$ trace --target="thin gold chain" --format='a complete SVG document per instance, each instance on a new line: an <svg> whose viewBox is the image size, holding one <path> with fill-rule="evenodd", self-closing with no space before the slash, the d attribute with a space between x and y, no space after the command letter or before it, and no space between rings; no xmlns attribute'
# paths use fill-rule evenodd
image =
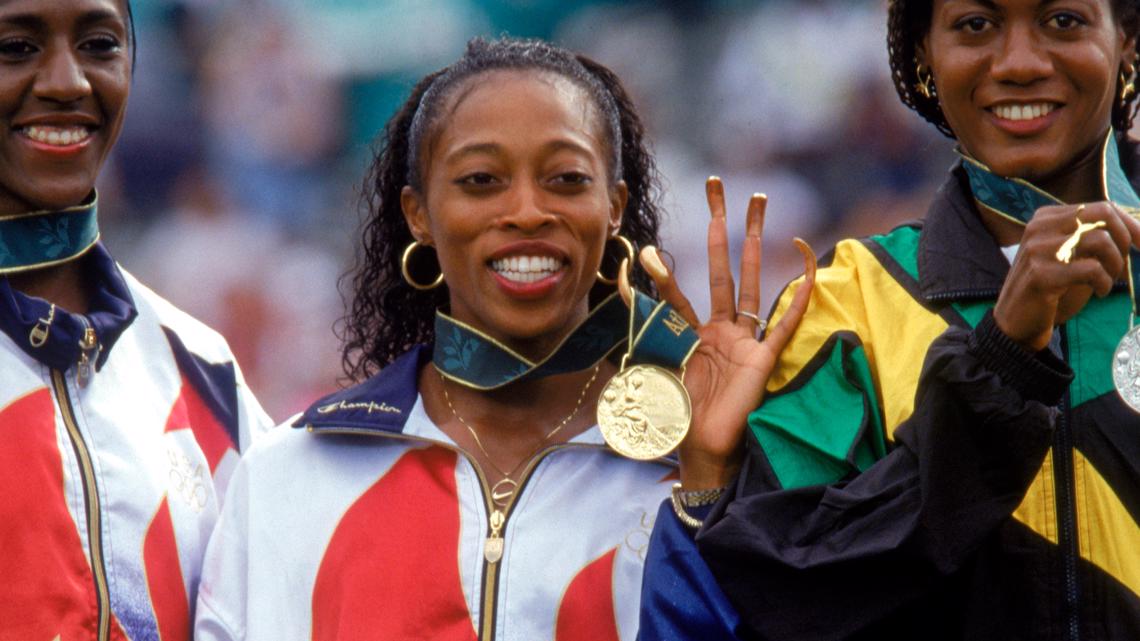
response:
<svg viewBox="0 0 1140 641"><path fill-rule="evenodd" d="M600 361L595 367L590 378L583 387L572 411L549 432L545 436L537 449L521 461L509 472L503 471L495 462L482 443L474 427L461 416L454 407L447 390L447 381L440 372L441 385L446 403L453 416L466 428L473 438L476 444L489 463L504 477L508 479L524 464L532 458L556 434L575 417L582 405L588 391L595 380L600 369Z"/></svg>

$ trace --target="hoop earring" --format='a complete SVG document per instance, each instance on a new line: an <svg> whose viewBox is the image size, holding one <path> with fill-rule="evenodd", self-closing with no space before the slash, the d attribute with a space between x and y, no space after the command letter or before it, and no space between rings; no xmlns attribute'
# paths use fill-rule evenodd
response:
<svg viewBox="0 0 1140 641"><path fill-rule="evenodd" d="M915 65L916 82L914 86L917 92L925 98L929 100L937 98L937 91L933 82L932 73L928 70L924 70L923 65L916 60Z"/></svg>
<svg viewBox="0 0 1140 641"><path fill-rule="evenodd" d="M434 281L426 285L416 282L411 275L408 265L410 257L417 247L427 247L423 245L417 240L413 240L405 249L402 255L401 262L401 272L404 279L410 286L417 290L424 291L431 290L441 285L444 281L444 277L442 272L438 275Z"/></svg>
<svg viewBox="0 0 1140 641"><path fill-rule="evenodd" d="M627 254L631 265L634 261L635 255L633 244L625 237L619 234L615 234L606 240L617 240L622 244ZM596 275L599 281L606 285L613 286L617 285L618 280L616 276L612 279L605 276L599 269Z"/></svg>
<svg viewBox="0 0 1140 641"><path fill-rule="evenodd" d="M1122 105L1126 104L1130 98L1136 94L1136 68L1131 64L1120 71L1120 79L1121 87L1119 99Z"/></svg>

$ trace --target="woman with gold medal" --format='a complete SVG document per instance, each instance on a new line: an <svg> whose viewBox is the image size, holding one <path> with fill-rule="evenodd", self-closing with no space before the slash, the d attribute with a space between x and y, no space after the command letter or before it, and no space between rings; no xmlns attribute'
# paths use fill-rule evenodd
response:
<svg viewBox="0 0 1140 641"><path fill-rule="evenodd" d="M708 322L700 325L653 247L657 242L656 174L639 119L617 77L598 63L541 41L473 40L461 60L421 80L387 126L370 176L363 259L353 278L354 297L346 325L346 364L357 384L323 399L267 438L244 459L208 553L197 611L197 639L590 639L634 639L637 629L642 568L655 513L678 479L677 461L664 458L692 421L692 431L680 450L680 491L711 497L732 478L738 438L719 434L719 424L741 425L758 400L780 344L794 328L795 312L762 343L756 339L763 198L756 198L748 215L739 303L728 262L726 219L720 182L710 181L710 252L714 310ZM650 299L651 281L629 264L636 246L669 306ZM594 416L605 416L615 447L643 461L625 458L606 445Z"/></svg>
<svg viewBox="0 0 1140 641"><path fill-rule="evenodd" d="M727 506L709 516L696 540L721 589L701 593L729 609L704 608L707 628L762 639L1140 639L1140 415L1137 410L1135 329L1140 226L1134 218L1140 174L1136 144L1126 136L1134 114L1140 5L1132 0L891 0L888 53L901 100L955 141L961 157L920 223L905 225L877 237L840 242L821 270L808 311L772 375L764 404L749 417L748 458ZM666 637L670 620L695 621L692 612L668 613L669 602L693 602L647 577L651 603L660 605L643 628L646 639ZM659 543L683 547L688 536L659 522ZM774 313L781 317L798 285L792 283Z"/></svg>

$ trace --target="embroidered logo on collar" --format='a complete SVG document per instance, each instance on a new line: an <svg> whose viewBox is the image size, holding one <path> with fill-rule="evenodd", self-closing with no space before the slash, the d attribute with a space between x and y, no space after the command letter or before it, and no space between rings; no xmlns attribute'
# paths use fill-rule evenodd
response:
<svg viewBox="0 0 1140 641"><path fill-rule="evenodd" d="M316 410L318 414L327 414L339 411L364 410L369 414L375 412L379 412L393 414L402 414L401 410L384 402L378 404L372 401L366 402L347 402L341 399L341 401L321 406Z"/></svg>

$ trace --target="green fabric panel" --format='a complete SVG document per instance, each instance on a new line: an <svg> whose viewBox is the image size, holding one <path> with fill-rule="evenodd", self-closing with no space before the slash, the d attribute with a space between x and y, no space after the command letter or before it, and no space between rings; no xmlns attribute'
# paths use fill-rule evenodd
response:
<svg viewBox="0 0 1140 641"><path fill-rule="evenodd" d="M874 236L870 239L880 245L904 270L908 274L917 281L919 277L918 273L917 256L920 234L920 230L912 227L899 227L884 235Z"/></svg>
<svg viewBox="0 0 1140 641"><path fill-rule="evenodd" d="M1127 293L1117 293L1102 299L1093 297L1079 314L1067 322L1065 327L1069 349L1069 361L1074 373L1074 379L1070 386L1070 401L1073 408L1115 389L1112 379L1112 361L1117 344L1128 329L1132 301Z"/></svg>
<svg viewBox="0 0 1140 641"><path fill-rule="evenodd" d="M973 328L979 324L987 311L993 308L995 301L991 300L982 300L984 301L962 302L956 302L951 305L969 324Z"/></svg>
<svg viewBox="0 0 1140 641"><path fill-rule="evenodd" d="M885 429L882 420L882 414L875 388L870 366L862 346L857 346L849 354L846 363L847 380L854 381L859 390L869 390L873 393L863 394L870 411L869 428L854 446L854 461L860 471L864 471L886 454Z"/></svg>
<svg viewBox="0 0 1140 641"><path fill-rule="evenodd" d="M856 469L863 470L885 452L877 402L871 393L868 403L862 389L872 389L869 366L862 348L857 346L844 358L844 342L837 341L827 359L802 386L786 393L771 396L749 416L749 425L783 487L790 488L835 482L855 470L847 460L848 451L855 450ZM870 442L861 442L852 447L867 419L872 426ZM865 416L869 406L873 416Z"/></svg>

